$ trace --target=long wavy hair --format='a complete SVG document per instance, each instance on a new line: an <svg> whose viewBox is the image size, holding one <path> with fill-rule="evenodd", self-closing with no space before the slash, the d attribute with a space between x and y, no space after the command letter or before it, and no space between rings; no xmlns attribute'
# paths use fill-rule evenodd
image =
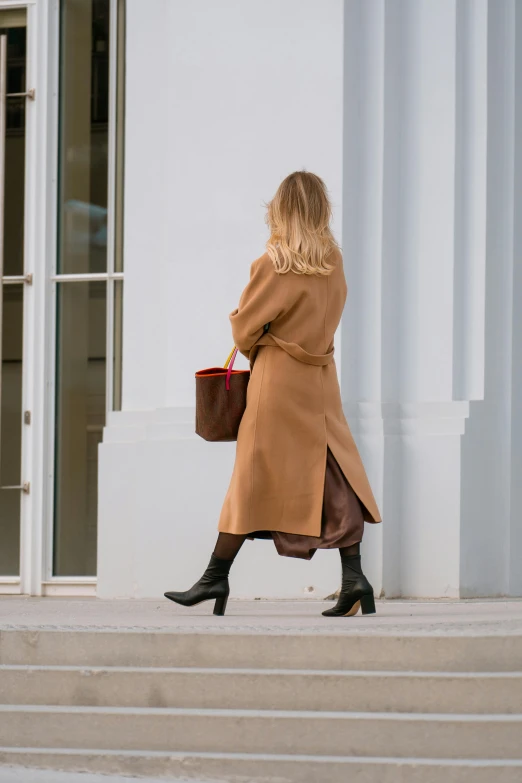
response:
<svg viewBox="0 0 522 783"><path fill-rule="evenodd" d="M274 197L267 205L266 220L270 230L270 236L266 246L267 251L273 262L276 272L285 274L291 271L297 274L316 275L329 275L335 266L327 260L333 250L338 247L330 228L332 210L325 184L317 175L304 171L296 171L285 178L279 187Z"/></svg>

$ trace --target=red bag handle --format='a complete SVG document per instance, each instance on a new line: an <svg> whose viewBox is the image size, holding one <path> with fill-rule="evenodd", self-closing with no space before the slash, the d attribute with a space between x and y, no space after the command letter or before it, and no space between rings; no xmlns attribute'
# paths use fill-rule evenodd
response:
<svg viewBox="0 0 522 783"><path fill-rule="evenodd" d="M228 367L226 379L226 387L227 391L230 390L230 379L235 359L237 355L238 351L237 347L235 347L231 355L227 361L228 363Z"/></svg>

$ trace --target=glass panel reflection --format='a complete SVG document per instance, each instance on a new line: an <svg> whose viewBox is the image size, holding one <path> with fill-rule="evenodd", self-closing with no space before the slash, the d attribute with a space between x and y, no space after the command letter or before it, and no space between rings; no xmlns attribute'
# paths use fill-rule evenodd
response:
<svg viewBox="0 0 522 783"><path fill-rule="evenodd" d="M61 0L60 106L60 171L58 272L64 274L105 272L107 268L107 180L108 176L109 10L109 0Z"/></svg>
<svg viewBox="0 0 522 783"><path fill-rule="evenodd" d="M97 453L105 422L106 370L106 312L107 284L103 282L71 282L58 284L57 331L55 485L54 540L54 576L92 576L96 574L97 528Z"/></svg>

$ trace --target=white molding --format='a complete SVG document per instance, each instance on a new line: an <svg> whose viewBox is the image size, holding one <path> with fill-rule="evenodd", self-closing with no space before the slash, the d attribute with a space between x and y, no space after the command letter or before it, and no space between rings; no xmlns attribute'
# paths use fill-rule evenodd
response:
<svg viewBox="0 0 522 783"><path fill-rule="evenodd" d="M37 3L36 0L0 0L0 10L6 10L12 8L20 8L32 6L36 6Z"/></svg>
<svg viewBox="0 0 522 783"><path fill-rule="evenodd" d="M0 595L18 595L21 593L21 589L20 578L16 577L2 577L0 580Z"/></svg>
<svg viewBox="0 0 522 783"><path fill-rule="evenodd" d="M96 597L96 579L86 578L64 578L62 579L56 578L42 583L42 595L48 597Z"/></svg>

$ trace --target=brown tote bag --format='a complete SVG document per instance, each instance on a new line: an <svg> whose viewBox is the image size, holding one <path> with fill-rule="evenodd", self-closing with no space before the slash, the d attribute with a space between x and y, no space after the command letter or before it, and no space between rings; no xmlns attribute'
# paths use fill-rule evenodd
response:
<svg viewBox="0 0 522 783"><path fill-rule="evenodd" d="M223 367L203 369L195 374L196 384L196 433L207 441L220 442L233 441L237 440L239 426L246 407L247 388L250 376L250 370L233 370L233 365L239 349L234 348Z"/></svg>

